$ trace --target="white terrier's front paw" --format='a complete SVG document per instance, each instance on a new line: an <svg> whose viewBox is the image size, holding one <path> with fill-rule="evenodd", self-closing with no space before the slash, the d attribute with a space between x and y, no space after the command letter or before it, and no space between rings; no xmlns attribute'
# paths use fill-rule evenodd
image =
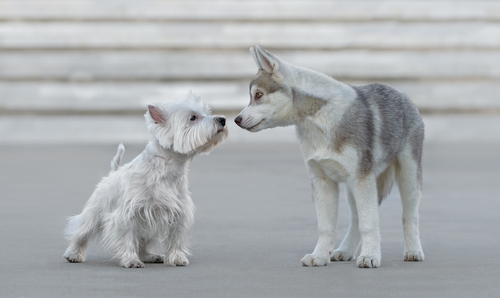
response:
<svg viewBox="0 0 500 298"><path fill-rule="evenodd" d="M122 266L126 268L143 268L145 267L144 263L137 259L135 260L123 261Z"/></svg>
<svg viewBox="0 0 500 298"><path fill-rule="evenodd" d="M173 253L167 258L165 258L165 264L169 266L185 266L189 265L189 261L185 255L184 253L176 252L177 253Z"/></svg>
<svg viewBox="0 0 500 298"><path fill-rule="evenodd" d="M350 261L353 259L354 255L351 253L347 251L339 250L335 250L332 255L330 259L332 261Z"/></svg>
<svg viewBox="0 0 500 298"><path fill-rule="evenodd" d="M79 253L74 253L66 251L63 257L67 259L68 262L73 263L81 263L85 261L85 257L83 254Z"/></svg>
<svg viewBox="0 0 500 298"><path fill-rule="evenodd" d="M322 256L312 253L314 254L308 254L306 255L301 259L301 263L303 266L312 267L326 266L328 263L329 259L329 255L327 256Z"/></svg>
<svg viewBox="0 0 500 298"><path fill-rule="evenodd" d="M358 257L356 262L356 266L360 268L376 268L380 267L380 257L370 256L364 256L362 255Z"/></svg>
<svg viewBox="0 0 500 298"><path fill-rule="evenodd" d="M417 251L413 250L411 251L406 251L404 254L404 261L412 262L415 261L415 262L420 261L424 261L424 256L425 258L423 251Z"/></svg>
<svg viewBox="0 0 500 298"><path fill-rule="evenodd" d="M145 263L163 263L164 261L164 256L161 255L151 254L143 257L142 260Z"/></svg>

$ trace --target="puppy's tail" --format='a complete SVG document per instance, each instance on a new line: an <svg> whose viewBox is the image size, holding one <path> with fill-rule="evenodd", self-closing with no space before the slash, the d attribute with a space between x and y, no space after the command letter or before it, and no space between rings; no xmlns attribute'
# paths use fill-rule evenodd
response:
<svg viewBox="0 0 500 298"><path fill-rule="evenodd" d="M112 159L111 164L111 171L116 171L121 165L123 153L124 153L125 149L122 143L118 147L117 152L114 158Z"/></svg>
<svg viewBox="0 0 500 298"><path fill-rule="evenodd" d="M388 168L381 174L380 175L377 180L378 200L379 205L380 205L383 199L388 196L391 190L394 183L395 173L395 165L393 161L392 165L391 163Z"/></svg>

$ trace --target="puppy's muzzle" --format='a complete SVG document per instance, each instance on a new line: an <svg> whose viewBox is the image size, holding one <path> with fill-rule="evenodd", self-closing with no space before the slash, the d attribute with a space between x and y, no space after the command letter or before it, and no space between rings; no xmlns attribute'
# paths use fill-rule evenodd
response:
<svg viewBox="0 0 500 298"><path fill-rule="evenodd" d="M234 120L234 121L237 125L241 127L242 118L241 116L237 116Z"/></svg>

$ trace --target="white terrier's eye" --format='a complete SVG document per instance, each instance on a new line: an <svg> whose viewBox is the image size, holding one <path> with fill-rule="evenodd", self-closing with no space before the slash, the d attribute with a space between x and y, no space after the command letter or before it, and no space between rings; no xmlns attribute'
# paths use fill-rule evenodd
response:
<svg viewBox="0 0 500 298"><path fill-rule="evenodd" d="M190 121L194 121L198 118L194 115L192 115L190 119Z"/></svg>
<svg viewBox="0 0 500 298"><path fill-rule="evenodd" d="M263 95L263 93L259 92L258 91L255 95L256 100L257 99L260 99Z"/></svg>

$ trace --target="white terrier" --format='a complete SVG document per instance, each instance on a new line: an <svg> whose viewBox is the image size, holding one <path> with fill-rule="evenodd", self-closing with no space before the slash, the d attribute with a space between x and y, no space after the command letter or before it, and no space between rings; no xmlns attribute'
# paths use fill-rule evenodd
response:
<svg viewBox="0 0 500 298"><path fill-rule="evenodd" d="M123 144L119 146L117 154L112 161L110 174L101 181L85 206L81 214L70 217L66 232L70 244L63 256L70 262L84 262L89 241L101 235L105 249L111 250L120 261L120 265L127 268L143 268L145 263L164 263L171 266L185 266L189 264L187 257L189 253L187 246L189 233L194 217L194 205L188 191L187 171L189 163L196 154L210 152L216 145L220 144L227 138L228 132L224 117L211 115L209 107L191 94L188 99L165 104L148 105L148 110L145 115L148 128L153 137L144 151L131 162L120 167L121 160L124 150ZM153 250L162 247L160 253Z"/></svg>

